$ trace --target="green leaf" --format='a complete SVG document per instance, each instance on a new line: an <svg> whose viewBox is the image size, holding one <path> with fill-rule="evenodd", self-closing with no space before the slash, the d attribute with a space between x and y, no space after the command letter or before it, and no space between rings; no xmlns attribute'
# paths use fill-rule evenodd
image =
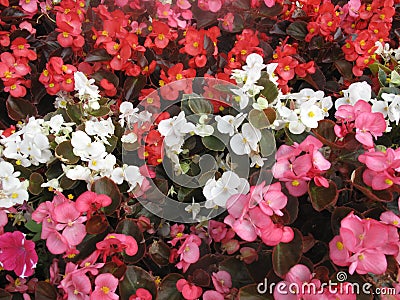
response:
<svg viewBox="0 0 400 300"><path fill-rule="evenodd" d="M147 272L141 268L136 266L128 266L123 280L120 282L119 287L120 295L121 299L128 299L131 295L135 294L137 289L142 288L147 289L152 295L152 299L157 299L157 288L153 277Z"/></svg>
<svg viewBox="0 0 400 300"><path fill-rule="evenodd" d="M180 164L183 174L186 174L190 169L190 164L185 162L184 162Z"/></svg>
<svg viewBox="0 0 400 300"><path fill-rule="evenodd" d="M382 86L386 86L387 84L387 76L385 72L380 68L379 67L378 74L378 78L381 85Z"/></svg>
<svg viewBox="0 0 400 300"><path fill-rule="evenodd" d="M30 102L24 99L20 98L15 98L11 96L10 95L6 101L6 106L8 114L10 118L16 121L19 121L28 117L29 116L36 116L38 112L37 111L36 107Z"/></svg>
<svg viewBox="0 0 400 300"><path fill-rule="evenodd" d="M78 104L67 104L66 108L67 114L72 121L79 125L81 123L81 119L84 113L83 108L81 103L76 103Z"/></svg>
<svg viewBox="0 0 400 300"><path fill-rule="evenodd" d="M133 264L136 263L141 260L146 252L146 248L145 241L143 235L135 221L132 219L124 219L117 224L116 231L118 233L120 233L133 237L136 241L138 245L138 253L132 256L127 255L124 251L123 255L123 260L127 263Z"/></svg>
<svg viewBox="0 0 400 300"><path fill-rule="evenodd" d="M264 157L267 157L275 152L276 148L275 137L273 133L270 130L264 129L261 131L262 135L260 142L259 141L261 155Z"/></svg>
<svg viewBox="0 0 400 300"><path fill-rule="evenodd" d="M74 155L73 151L73 147L70 140L66 141L62 141L59 145L58 144L55 150L55 156L62 162L66 164L76 164L80 159L78 156Z"/></svg>
<svg viewBox="0 0 400 300"><path fill-rule="evenodd" d="M202 137L202 142L205 147L211 150L216 151L222 151L224 150L226 146L221 140L214 136L205 136L207 137Z"/></svg>
<svg viewBox="0 0 400 300"><path fill-rule="evenodd" d="M254 126L256 128L261 129L268 128L270 125L269 121L267 117L263 111L255 109L252 109L249 113L248 117L249 119L250 124Z"/></svg>
<svg viewBox="0 0 400 300"><path fill-rule="evenodd" d="M335 205L338 198L338 193L337 189L336 184L332 181L329 182L329 186L330 187L326 188L322 186L317 186L312 179L309 183L308 187L308 191L311 201L312 205L315 210L319 212L327 208L327 207Z"/></svg>
<svg viewBox="0 0 400 300"><path fill-rule="evenodd" d="M94 182L91 189L98 194L103 194L107 195L112 199L112 203L108 206L104 208L104 212L108 215L111 215L120 205L122 196L116 184L110 179L106 177L102 177Z"/></svg>
<svg viewBox="0 0 400 300"><path fill-rule="evenodd" d="M198 114L211 114L213 111L213 107L211 103L207 100L203 98L200 97L202 96L195 95L194 96L188 99L188 104L193 113Z"/></svg>
<svg viewBox="0 0 400 300"><path fill-rule="evenodd" d="M396 86L400 85L400 77L399 73L394 70L391 73L390 80L390 84L392 85L396 85Z"/></svg>
<svg viewBox="0 0 400 300"><path fill-rule="evenodd" d="M184 300L184 299L181 293L177 290L176 285L177 281L184 278L181 274L174 273L166 275L159 286L159 291L157 300Z"/></svg>
<svg viewBox="0 0 400 300"><path fill-rule="evenodd" d="M110 111L110 108L106 106L100 106L100 108L96 110L92 110L88 112L91 115L95 117L103 117L108 115Z"/></svg>
<svg viewBox="0 0 400 300"><path fill-rule="evenodd" d="M267 99L269 103L271 103L278 97L279 93L277 86L271 81L267 78L265 77L263 77L259 79L257 83L265 88L262 91L261 89L261 94Z"/></svg>
<svg viewBox="0 0 400 300"><path fill-rule="evenodd" d="M386 66L379 63L380 62L377 62L373 63L368 66L371 71L375 77L380 69L384 71L388 74L391 72L391 69L387 67Z"/></svg>
<svg viewBox="0 0 400 300"><path fill-rule="evenodd" d="M286 33L290 36L297 40L304 40L306 36L308 33L307 26L307 22L303 21L296 21L292 23L291 23L286 30Z"/></svg>
<svg viewBox="0 0 400 300"><path fill-rule="evenodd" d="M300 261L302 254L303 244L302 239L302 235L298 229L293 228L294 233L294 237L292 241L288 243L284 243L282 242L275 246L273 250L273 260L272 258L274 272L279 276L282 277L287 274L290 269Z"/></svg>
<svg viewBox="0 0 400 300"><path fill-rule="evenodd" d="M112 153L116 147L118 142L118 137L114 135L111 136L111 137L107 139L107 140L109 144L105 144L106 150L108 153Z"/></svg>
<svg viewBox="0 0 400 300"><path fill-rule="evenodd" d="M41 232L42 228L42 224L39 224L32 220L28 220L30 221L26 222L24 226L30 231L34 233L38 233Z"/></svg>
<svg viewBox="0 0 400 300"><path fill-rule="evenodd" d="M38 195L43 191L43 187L41 187L41 184L44 183L44 180L41 174L35 172L31 174L29 178L29 186L28 188L30 193L31 193L34 195Z"/></svg>

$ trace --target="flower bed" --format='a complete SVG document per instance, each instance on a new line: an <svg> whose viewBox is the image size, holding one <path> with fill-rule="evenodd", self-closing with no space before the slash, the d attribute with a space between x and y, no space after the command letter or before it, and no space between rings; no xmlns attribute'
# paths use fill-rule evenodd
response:
<svg viewBox="0 0 400 300"><path fill-rule="evenodd" d="M0 0L0 75L1 81L0 194L0 294L3 299L184 299L188 300L259 299L372 299L377 292L384 299L397 299L400 291L399 189L400 183L400 152L399 147L400 95L399 0L373 1L188 0L76 1Z"/></svg>

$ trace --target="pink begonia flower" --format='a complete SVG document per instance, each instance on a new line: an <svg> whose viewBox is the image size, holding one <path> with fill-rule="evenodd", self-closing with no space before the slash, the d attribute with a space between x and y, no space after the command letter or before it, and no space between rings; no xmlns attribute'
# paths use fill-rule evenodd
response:
<svg viewBox="0 0 400 300"><path fill-rule="evenodd" d="M39 2L36 0L20 0L19 3L22 9L29 13L33 14L37 12L38 8L37 3Z"/></svg>
<svg viewBox="0 0 400 300"><path fill-rule="evenodd" d="M217 12L221 9L223 2L223 0L210 0L206 1L208 2L208 7L211 12Z"/></svg>
<svg viewBox="0 0 400 300"><path fill-rule="evenodd" d="M216 242L221 242L226 236L228 230L225 224L224 223L212 220L210 220L208 226L208 233L212 239Z"/></svg>
<svg viewBox="0 0 400 300"><path fill-rule="evenodd" d="M246 264L250 264L258 260L258 255L256 250L250 247L242 247L240 250L240 255L241 253L240 260L241 260L245 262Z"/></svg>
<svg viewBox="0 0 400 300"><path fill-rule="evenodd" d="M223 300L226 298L222 294L216 291L213 291L209 290L211 291L206 291L203 295L203 300Z"/></svg>
<svg viewBox="0 0 400 300"><path fill-rule="evenodd" d="M111 254L123 251L128 255L131 256L135 255L138 251L138 245L136 240L131 236L126 235L122 234L113 233L106 236L103 241L97 243L96 246L98 250L98 255L103 254L103 260L106 261L107 257Z"/></svg>
<svg viewBox="0 0 400 300"><path fill-rule="evenodd" d="M111 274L109 273L105 273L98 275L95 280L95 289L92 293L90 297L91 300L115 300L119 299L119 297L115 292L115 291L118 286L118 279Z"/></svg>
<svg viewBox="0 0 400 300"><path fill-rule="evenodd" d="M82 216L80 212L77 210L74 202L66 202L60 205L59 205L54 208L54 220L58 223L55 228L60 231L62 229L62 234L65 238L69 246L75 246L80 244L86 235L86 229L84 223L87 218Z"/></svg>
<svg viewBox="0 0 400 300"><path fill-rule="evenodd" d="M313 136L309 135L303 142L299 144L295 143L291 146L283 145L279 148L276 154L276 162L272 168L273 176L283 182L291 195L298 197L304 195L308 189L308 181L313 180L317 186L329 187L329 181L321 175L331 167L331 162L327 161L319 150L323 145L320 141Z"/></svg>
<svg viewBox="0 0 400 300"><path fill-rule="evenodd" d="M180 262L175 266L179 269L183 269L183 272L186 272L189 266L194 263L198 261L200 257L200 251L199 247L201 244L201 239L196 235L190 234L192 235L188 236L179 249L178 248L177 254L180 255Z"/></svg>
<svg viewBox="0 0 400 300"><path fill-rule="evenodd" d="M270 8L271 6L272 8L275 4L275 0L264 0L265 5Z"/></svg>
<svg viewBox="0 0 400 300"><path fill-rule="evenodd" d="M373 136L375 139L380 136L385 132L387 125L385 120L382 114L378 112L374 113L362 113L355 119L356 134L355 138L361 143L367 147L372 148L374 147Z"/></svg>
<svg viewBox="0 0 400 300"><path fill-rule="evenodd" d="M380 220L384 223L392 225L398 228L400 228L400 217L396 215L396 214L391 211L385 211L387 212L383 212L380 216Z"/></svg>
<svg viewBox="0 0 400 300"><path fill-rule="evenodd" d="M138 288L135 293L135 294L130 296L129 299L130 300L152 300L152 296L150 292L146 289L142 288Z"/></svg>
<svg viewBox="0 0 400 300"><path fill-rule="evenodd" d="M231 276L228 272L224 271L218 271L217 273L213 273L212 276L212 281L214 286L216 290L217 291L222 294L227 294L229 293L231 288L232 288L232 281Z"/></svg>
<svg viewBox="0 0 400 300"><path fill-rule="evenodd" d="M235 18L233 14L229 12L230 13L225 14L224 18L220 18L217 20L221 21L222 28L228 31L233 31L233 27L234 21Z"/></svg>
<svg viewBox="0 0 400 300"><path fill-rule="evenodd" d="M348 11L350 16L353 17L358 17L359 15L359 10L361 6L361 0L351 0L347 3L348 7Z"/></svg>
<svg viewBox="0 0 400 300"><path fill-rule="evenodd" d="M7 232L0 235L0 265L6 270L10 271L14 271L16 275L23 278L28 277L34 274L34 269L38 261L38 257L35 250L35 242L28 240L26 240L25 236L22 232L18 231L12 232Z"/></svg>
<svg viewBox="0 0 400 300"><path fill-rule="evenodd" d="M91 191L87 191L83 193L75 200L76 205L76 209L80 212L88 212L89 215L93 212L103 207L109 206L112 202L112 200L109 196L102 194L97 194Z"/></svg>
<svg viewBox="0 0 400 300"><path fill-rule="evenodd" d="M66 291L69 300L88 300L90 299L89 295L91 291L91 283L89 278L82 272L76 272L73 277L72 275L68 286L66 287Z"/></svg>
<svg viewBox="0 0 400 300"><path fill-rule="evenodd" d="M23 21L23 22L19 24L19 28L22 29L24 29L28 31L32 34L35 34L36 33L36 29L32 27L32 24L27 21Z"/></svg>
<svg viewBox="0 0 400 300"><path fill-rule="evenodd" d="M365 274L369 272L376 274L382 274L386 271L387 263L385 255L392 255L397 256L399 252L399 235L395 226L384 224L372 219L361 219L352 212L341 221L340 235L335 237L329 244L331 261L340 266L349 266L349 273L352 274L356 271L359 274Z"/></svg>
<svg viewBox="0 0 400 300"><path fill-rule="evenodd" d="M187 0L177 0L177 2L176 3L178 7L185 10L190 8L191 7L191 3Z"/></svg>
<svg viewBox="0 0 400 300"><path fill-rule="evenodd" d="M195 285L191 283L184 279L181 279L177 281L176 286L178 291L182 293L183 297L187 300L193 300L197 299L201 296L202 292L202 288Z"/></svg>
<svg viewBox="0 0 400 300"><path fill-rule="evenodd" d="M8 221L8 217L6 212L4 210L0 210L0 234L3 234L4 232L4 226L7 225Z"/></svg>

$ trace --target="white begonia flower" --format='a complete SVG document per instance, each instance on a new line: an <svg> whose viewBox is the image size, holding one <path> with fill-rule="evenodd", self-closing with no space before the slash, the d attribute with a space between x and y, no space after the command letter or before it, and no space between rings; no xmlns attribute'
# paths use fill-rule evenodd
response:
<svg viewBox="0 0 400 300"><path fill-rule="evenodd" d="M28 200L29 196L27 189L29 184L28 180L23 181L21 182L18 178L21 172L14 172L14 166L10 163L3 160L0 164L0 182L1 186L0 195L0 208L9 208L17 204L22 204L23 202Z"/></svg>
<svg viewBox="0 0 400 300"><path fill-rule="evenodd" d="M258 152L252 151L249 156L250 156L251 162L250 167L259 166L257 167L262 167L264 165L264 161L268 159L266 158L262 158Z"/></svg>
<svg viewBox="0 0 400 300"><path fill-rule="evenodd" d="M236 116L228 115L222 117L220 116L216 116L215 119L217 122L217 127L218 131L224 134L229 134L229 136L233 136L237 131L238 127L241 125L245 118L246 118L247 114L240 113Z"/></svg>
<svg viewBox="0 0 400 300"><path fill-rule="evenodd" d="M275 84L276 85L278 85L278 82L277 82L279 78L274 73L278 65L278 63L269 63L271 64L267 64L266 67L267 74L269 75L269 80Z"/></svg>
<svg viewBox="0 0 400 300"><path fill-rule="evenodd" d="M124 179L124 170L120 167L118 167L113 169L110 177L115 183L119 185L123 183Z"/></svg>
<svg viewBox="0 0 400 300"><path fill-rule="evenodd" d="M300 107L300 119L305 126L309 128L317 128L318 126L318 121L319 121L325 118L324 117L321 108L314 104L315 100L314 101L310 100L311 101L304 102Z"/></svg>
<svg viewBox="0 0 400 300"><path fill-rule="evenodd" d="M132 103L130 102L122 102L119 109L120 111L120 117L119 115L120 120L119 122L123 128L125 122L128 122L128 126L130 124L136 123L134 122L138 120L139 119L134 117L137 116L137 112L140 110L138 108L134 108Z"/></svg>
<svg viewBox="0 0 400 300"><path fill-rule="evenodd" d="M242 133L238 133L233 136L230 141L230 145L232 149L235 153L239 155L250 154L252 150L257 152L258 148L258 143L261 139L261 134L260 130L254 127L251 124L247 123L242 126Z"/></svg>
<svg viewBox="0 0 400 300"><path fill-rule="evenodd" d="M185 211L192 214L192 219L195 220L196 220L196 218L201 209L201 207L199 203L196 203L194 197L192 199L192 204L185 207Z"/></svg>
<svg viewBox="0 0 400 300"><path fill-rule="evenodd" d="M371 100L372 104L371 111L375 113L375 112L379 112L386 118L388 115L389 106L388 102L384 100L379 100L373 99Z"/></svg>
<svg viewBox="0 0 400 300"><path fill-rule="evenodd" d="M388 115L389 119L391 122L395 122L397 126L399 124L400 116L400 95L396 95L395 97L389 106L388 111Z"/></svg>
<svg viewBox="0 0 400 300"><path fill-rule="evenodd" d="M333 102L331 97L329 95L328 97L324 97L320 102L321 107L322 111L324 117L328 117L329 115L329 111L333 106Z"/></svg>
<svg viewBox="0 0 400 300"><path fill-rule="evenodd" d="M237 88L239 89L232 89L231 91L238 96L234 96L234 100L238 103L239 103L240 109L244 109L248 105L249 99L248 95L246 94L244 89L243 89Z"/></svg>
<svg viewBox="0 0 400 300"><path fill-rule="evenodd" d="M252 107L257 110L263 110L269 107L269 103L267 99L263 97L259 97L257 100L257 102L252 104Z"/></svg>
<svg viewBox="0 0 400 300"><path fill-rule="evenodd" d="M38 133L32 136L25 134L23 139L20 145L21 152L29 158L32 164L36 166L40 163L47 163L51 159L52 155L51 151L49 150L50 146L47 136L41 133Z"/></svg>
<svg viewBox="0 0 400 300"><path fill-rule="evenodd" d="M64 91L61 91L57 93L57 96L54 103L55 108L66 108L67 104L72 100L72 96L68 93Z"/></svg>
<svg viewBox="0 0 400 300"><path fill-rule="evenodd" d="M54 133L58 133L61 129L65 121L62 115L60 114L53 116L47 123L50 128L50 132Z"/></svg>
<svg viewBox="0 0 400 300"><path fill-rule="evenodd" d="M96 79L88 79L84 73L79 71L78 71L74 73L74 79L75 83L74 90L78 92L78 96L80 97L85 96L89 96L94 99L99 99L100 97L98 88L95 84L94 86L95 80Z"/></svg>
<svg viewBox="0 0 400 300"><path fill-rule="evenodd" d="M57 191L62 192L63 190L60 186L59 182L57 178L54 178L48 181L49 182L43 183L41 185L41 187L46 187L53 190Z"/></svg>
<svg viewBox="0 0 400 300"><path fill-rule="evenodd" d="M292 121L289 123L289 127L288 127L290 132L294 134L300 134L304 132L306 128L306 127L301 121L297 120L296 121Z"/></svg>
<svg viewBox="0 0 400 300"><path fill-rule="evenodd" d="M170 147L177 144L181 144L185 135L190 132L194 131L195 127L193 123L188 123L185 117L185 113L183 111L178 114L180 115L164 120L159 123L158 128L159 132L165 137L164 140L165 144Z"/></svg>
<svg viewBox="0 0 400 300"><path fill-rule="evenodd" d="M356 82L351 84L347 90L343 90L344 96L345 97L340 98L335 101L335 108L337 109L342 105L348 104L349 105L353 105L359 100L363 100L367 102L371 101L371 87L367 82L363 81L364 82Z"/></svg>
<svg viewBox="0 0 400 300"><path fill-rule="evenodd" d="M93 158L89 160L88 165L88 166L91 170L99 172L101 176L103 176L110 177L112 173L113 168L116 163L116 159L114 155L112 154L107 154L104 158L100 157L101 158Z"/></svg>
<svg viewBox="0 0 400 300"><path fill-rule="evenodd" d="M92 182L91 171L88 167L85 167L80 165L72 166L68 166L62 165L63 170L67 177L72 180L82 180L88 182Z"/></svg>
<svg viewBox="0 0 400 300"><path fill-rule="evenodd" d="M214 128L210 125L205 124L205 123L208 118L208 116L204 114L200 116L199 121L199 122L194 129L194 133L199 136L203 137L207 136L211 136L214 132Z"/></svg>
<svg viewBox="0 0 400 300"><path fill-rule="evenodd" d="M205 208L213 208L216 206L222 207L226 207L226 203L229 198L233 195L238 194L245 194L249 192L250 186L247 180L243 178L241 178L235 173L231 171L227 171L216 181L213 177L207 181L203 189L203 193L206 199Z"/></svg>
<svg viewBox="0 0 400 300"><path fill-rule="evenodd" d="M72 133L71 143L73 147L73 153L77 156L81 157L82 160L87 161L94 158L100 158L106 156L106 150L104 144L100 142L92 142L90 137L83 131L78 131Z"/></svg>
<svg viewBox="0 0 400 300"><path fill-rule="evenodd" d="M130 189L127 191L129 192L133 191L137 186L141 186L145 178L144 177L140 172L140 171L139 167L135 166L126 166L126 164L123 168L124 173L124 177L125 181L127 181L130 186Z"/></svg>
<svg viewBox="0 0 400 300"><path fill-rule="evenodd" d="M85 123L85 131L88 135L96 137L95 138L95 139L100 138L101 141L106 144L109 145L107 138L111 137L114 133L115 127L113 123L111 118L106 119L108 120L100 120L96 119L87 121Z"/></svg>
<svg viewBox="0 0 400 300"><path fill-rule="evenodd" d="M131 132L131 133L126 134L121 137L121 142L124 143L132 143L132 144L136 142L137 140L137 135L135 133Z"/></svg>

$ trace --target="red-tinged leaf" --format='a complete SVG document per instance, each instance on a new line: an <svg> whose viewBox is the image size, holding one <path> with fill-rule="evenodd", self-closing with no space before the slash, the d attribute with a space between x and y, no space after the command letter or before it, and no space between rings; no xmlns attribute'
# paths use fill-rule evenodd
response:
<svg viewBox="0 0 400 300"><path fill-rule="evenodd" d="M88 62L96 62L107 61L111 60L112 57L109 55L105 49L97 49L87 54L85 61Z"/></svg>
<svg viewBox="0 0 400 300"><path fill-rule="evenodd" d="M314 129L312 129L312 131L319 140L326 145L331 147L334 148L343 148L343 146L335 143L337 139L337 137L334 131L334 126L337 124L333 121L328 119L324 119L320 121L319 120L318 127Z"/></svg>
<svg viewBox="0 0 400 300"><path fill-rule="evenodd" d="M146 78L143 76L139 76L137 77L129 77L125 80L123 88L124 98L124 99L128 101L132 101L136 99L139 95L142 88L145 86L146 82Z"/></svg>
<svg viewBox="0 0 400 300"><path fill-rule="evenodd" d="M113 73L109 71L104 70L100 70L91 75L91 78L95 79L98 85L102 79L106 79L116 87L120 86L119 85L119 78Z"/></svg>
<svg viewBox="0 0 400 300"><path fill-rule="evenodd" d="M149 291L152 295L152 299L157 299L157 287L154 278L147 272L141 268L136 266L128 266L123 280L119 283L119 290L121 299L128 299L131 295L135 294L136 290L140 288L143 288Z"/></svg>
<svg viewBox="0 0 400 300"><path fill-rule="evenodd" d="M290 36L297 40L304 40L307 34L308 34L307 23L308 22L302 21L296 21L292 23L291 23L286 30L286 33Z"/></svg>
<svg viewBox="0 0 400 300"><path fill-rule="evenodd" d="M49 283L44 281L40 281L36 284L35 291L35 299L38 300L56 300L57 298L57 292L55 287Z"/></svg>
<svg viewBox="0 0 400 300"><path fill-rule="evenodd" d="M135 221L132 219L126 219L119 222L116 228L116 232L130 236L132 236L136 241L138 245L138 252L134 256L130 256L125 253L123 253L123 260L127 263L133 264L136 263L142 259L146 252L146 248L145 241L143 235Z"/></svg>
<svg viewBox="0 0 400 300"><path fill-rule="evenodd" d="M98 234L103 232L108 228L109 224L107 218L103 215L96 215L92 217L86 222L86 229L87 233L92 234Z"/></svg>
<svg viewBox="0 0 400 300"><path fill-rule="evenodd" d="M97 193L98 194L104 194L108 196L112 199L112 203L108 206L104 208L104 212L108 215L110 215L115 212L115 211L120 205L122 196L116 184L110 179L106 177L102 177L94 182L91 188L92 191Z"/></svg>
<svg viewBox="0 0 400 300"><path fill-rule="evenodd" d="M14 120L17 121L24 119L29 116L36 116L37 114L37 110L35 106L30 102L24 99L20 98L15 98L11 96L10 95L6 102L6 105L9 117Z"/></svg>
<svg viewBox="0 0 400 300"><path fill-rule="evenodd" d="M122 279L125 274L126 270L127 270L127 266L124 264L119 265L114 262L107 262L102 269L102 273L110 273L114 276L119 279Z"/></svg>
<svg viewBox="0 0 400 300"><path fill-rule="evenodd" d="M246 267L245 263L233 257L230 257L220 263L220 270L222 270L227 271L230 275L231 273L233 287L234 286L238 288L239 288L246 285L251 283L252 279Z"/></svg>
<svg viewBox="0 0 400 300"><path fill-rule="evenodd" d="M338 235L339 234L339 230L341 226L341 220L347 216L353 209L349 207L335 207L335 208L331 216L331 223L332 231L334 235Z"/></svg>
<svg viewBox="0 0 400 300"><path fill-rule="evenodd" d="M55 155L62 163L69 164L76 164L80 159L78 156L74 155L73 151L73 147L70 140L66 141L64 141L57 145L55 149Z"/></svg>
<svg viewBox="0 0 400 300"><path fill-rule="evenodd" d="M169 264L169 258L171 251L170 247L165 243L161 240L157 241L155 239L151 245L150 244L149 250L149 254L151 258L157 265L161 266L165 266Z"/></svg>
<svg viewBox="0 0 400 300"><path fill-rule="evenodd" d="M259 282L261 283L248 285L241 288L240 287L239 294L239 298L237 299L244 300L272 300L274 299L272 291L270 289L270 285L265 285L265 282Z"/></svg>
<svg viewBox="0 0 400 300"><path fill-rule="evenodd" d="M210 276L207 272L202 269L196 269L193 274L192 281L195 285L202 287L208 287L210 284L211 280Z"/></svg>
<svg viewBox="0 0 400 300"><path fill-rule="evenodd" d="M344 78L346 80L351 80L352 76L353 78L352 67L353 67L352 63L349 62L345 60L338 60L333 63L339 72Z"/></svg>
<svg viewBox="0 0 400 300"><path fill-rule="evenodd" d="M393 194L391 191L387 190L374 190L370 187L366 185L363 181L362 175L365 169L364 167L359 167L356 171L355 169L353 185L359 190L366 196L373 201L384 202L392 202L393 200Z"/></svg>
<svg viewBox="0 0 400 300"><path fill-rule="evenodd" d="M312 74L308 74L304 79L304 80L317 90L324 90L326 85L326 79L324 74L317 66L316 69L315 73Z"/></svg>
<svg viewBox="0 0 400 300"><path fill-rule="evenodd" d="M329 186L330 187L326 188L322 186L317 186L313 180L310 180L308 187L308 191L312 205L315 210L319 212L331 206L335 205L338 198L338 193L336 185L333 181L329 181Z"/></svg>
<svg viewBox="0 0 400 300"><path fill-rule="evenodd" d="M184 278L181 274L173 273L172 274L168 274L162 281L159 288L158 296L157 300L184 300L184 299L181 293L177 290L176 285L177 281Z"/></svg>
<svg viewBox="0 0 400 300"><path fill-rule="evenodd" d="M267 7L263 1L259 10L259 14L264 17L273 17L277 16L282 12L283 8L283 7L281 4L277 3L273 6L271 7Z"/></svg>
<svg viewBox="0 0 400 300"><path fill-rule="evenodd" d="M0 289L0 300L10 300L14 297L11 296L13 295L9 293L3 289Z"/></svg>
<svg viewBox="0 0 400 300"><path fill-rule="evenodd" d="M280 277L283 278L284 275L287 274L290 269L300 261L302 254L303 245L302 236L301 232L297 229L293 228L294 233L294 237L292 241L288 243L280 243L274 247L273 252L272 259L274 272Z"/></svg>

